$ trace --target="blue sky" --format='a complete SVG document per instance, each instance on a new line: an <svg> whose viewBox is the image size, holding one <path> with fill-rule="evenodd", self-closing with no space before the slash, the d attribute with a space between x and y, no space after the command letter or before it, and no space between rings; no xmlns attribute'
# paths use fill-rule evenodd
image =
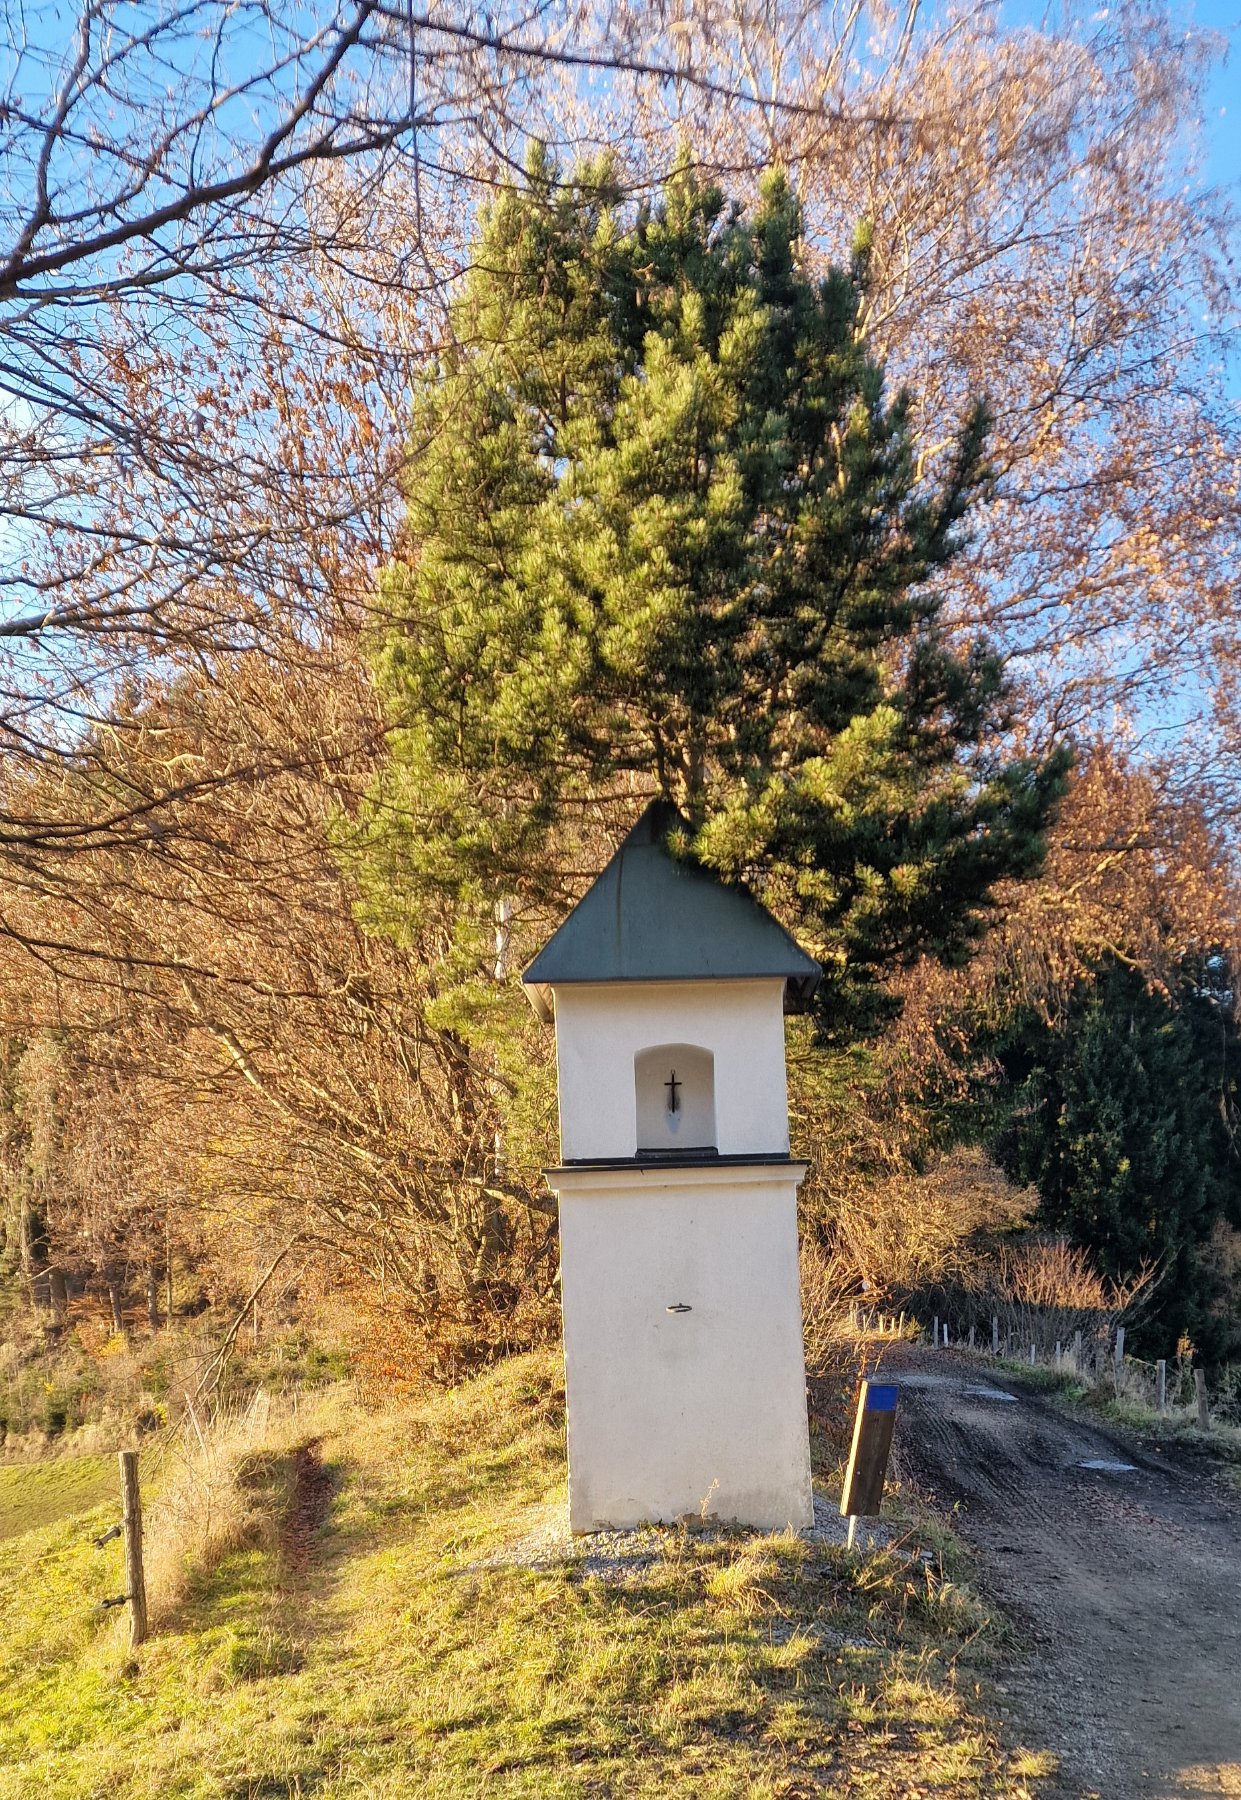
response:
<svg viewBox="0 0 1241 1800"><path fill-rule="evenodd" d="M1241 0L1198 0L1189 15L1195 23L1226 35L1232 47L1227 64L1216 72L1209 94L1204 123L1210 161L1209 172L1214 181L1230 185L1241 199Z"/></svg>

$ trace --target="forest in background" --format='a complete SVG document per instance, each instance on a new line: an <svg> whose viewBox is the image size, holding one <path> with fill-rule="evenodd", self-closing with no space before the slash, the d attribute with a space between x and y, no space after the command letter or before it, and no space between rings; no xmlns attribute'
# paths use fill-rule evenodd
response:
<svg viewBox="0 0 1241 1800"><path fill-rule="evenodd" d="M995 12L712 6L410 21L369 6L330 44L305 44L304 110L284 60L248 91L262 132L248 145L219 121L185 33L172 56L184 87L156 92L142 36L112 42L106 80L88 36L60 84L36 34L17 53L27 96L5 154L0 287L6 568L0 754L0 1091L8 1305L54 1334L91 1312L118 1330L206 1308L224 1332L257 1304L331 1318L388 1380L447 1379L556 1329L556 1218L540 1169L555 1156L553 1045L522 1000L518 974L656 790L685 806L707 861L752 881L834 972L818 1017L790 1029L794 1137L812 1164L802 1214L821 1285L922 1303L1037 1284L1059 1237L1082 1249L1111 1300L1146 1281L1133 1335L1151 1354L1236 1359L1241 1343L1241 1197L1234 1129L1239 425L1223 359L1235 315L1233 216L1194 174L1198 100L1216 46L1161 9L1010 29ZM840 590L833 642L781 665L799 727L755 702L769 646L799 615L754 578L755 540L781 519L786 470L760 430L751 303L797 310L796 284L835 280L821 360L780 403L790 418L819 380L802 486L820 508L844 493L817 579ZM490 379L540 413L571 388L548 443L497 437ZM716 185L752 220L782 216L787 267L758 239L740 276ZM619 377L653 332L676 367L642 365L650 414L622 438ZM642 517L609 568L573 522L587 505L597 525ZM502 520L505 586L464 577ZM663 713L678 761L651 736L650 681L676 665ZM876 529L867 582L841 548ZM621 306L615 257L642 237ZM125 90L125 142L107 115L108 87ZM732 338L712 324L727 272ZM683 480L678 430L706 460ZM640 510L656 493L678 500L662 521ZM736 626L760 610L766 649ZM774 168L798 205L773 205ZM552 743L533 721L574 723Z"/></svg>

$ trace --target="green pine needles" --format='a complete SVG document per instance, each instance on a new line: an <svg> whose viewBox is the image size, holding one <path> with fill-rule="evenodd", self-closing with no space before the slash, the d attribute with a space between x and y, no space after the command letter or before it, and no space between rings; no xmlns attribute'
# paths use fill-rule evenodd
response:
<svg viewBox="0 0 1241 1800"><path fill-rule="evenodd" d="M868 259L862 237L850 269L812 277L802 254L800 210L784 176L770 173L751 216L679 168L655 207L629 209L606 166L566 180L537 156L523 185L504 192L488 214L454 321L456 344L417 389L406 558L386 571L382 598L391 623L377 664L393 727L391 765L373 791L361 828L371 885L473 906L482 920L496 896L532 894L546 881L554 832L586 805L619 800L618 836L643 794L671 798L690 824L681 852L756 888L824 963L823 1020L848 1035L882 1011L882 976L922 952L955 959L983 932L998 880L1034 870L1066 760L1028 761L1003 752L1010 705L999 663L986 645L950 645L937 624L970 507L988 488L986 408L971 408L938 481L921 480L908 396L890 397L860 325Z"/></svg>
<svg viewBox="0 0 1241 1800"><path fill-rule="evenodd" d="M1233 1011L1232 972L1226 957L1216 954L1183 961L1167 987L1155 987L1136 969L1109 955L1077 983L1053 1023L1020 1013L996 1048L1012 1085L1012 1117L999 1143L1000 1156L1017 1179L1036 1183L1040 1197L1038 1223L1067 1234L1105 1274L1122 1284L1150 1268L1160 1279L1130 1333L1130 1343L1151 1354L1169 1355L1183 1333L1210 1359L1235 1357L1241 1347L1241 1306L1230 1298L1227 1259L1214 1234L1218 1221L1241 1227L1236 1135L1241 1037Z"/></svg>

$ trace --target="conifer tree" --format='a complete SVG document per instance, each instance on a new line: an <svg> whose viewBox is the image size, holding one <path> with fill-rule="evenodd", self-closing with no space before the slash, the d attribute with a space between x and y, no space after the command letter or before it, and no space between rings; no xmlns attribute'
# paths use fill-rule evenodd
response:
<svg viewBox="0 0 1241 1800"><path fill-rule="evenodd" d="M1136 970L1110 958L1078 985L1062 1018L1050 1023L1027 1018L1013 1033L1001 1056L1017 1085L1011 1125L1001 1143L1001 1155L1015 1174L1038 1187L1039 1219L1086 1249L1103 1272L1123 1284L1148 1266L1160 1273L1147 1318L1131 1337L1157 1354L1169 1353L1183 1332L1211 1356L1235 1352L1241 1325L1212 1268L1211 1232L1218 1220L1241 1226L1241 1169L1235 1139L1241 1045L1223 958L1183 970L1175 991L1158 991Z"/></svg>
<svg viewBox="0 0 1241 1800"><path fill-rule="evenodd" d="M450 896L458 919L484 923L498 894L535 895L552 862L548 836L585 803L621 799L631 819L637 793L672 799L687 823L674 848L756 888L824 963L823 1027L850 1035L881 1012L883 974L921 953L957 959L984 930L997 881L1035 869L1065 761L1034 762L1005 752L1009 702L999 662L984 643L950 644L939 619L969 508L988 488L986 407L970 406L936 480L923 479L908 396L890 397L858 324L866 289L865 233L848 270L809 272L796 199L783 175L772 172L750 217L681 167L656 205L629 215L604 166L564 183L546 158L534 158L525 184L504 193L487 216L455 322L455 345L417 390L406 554L383 581L389 627L377 665L392 724L392 759L363 816L360 862L375 915Z"/></svg>

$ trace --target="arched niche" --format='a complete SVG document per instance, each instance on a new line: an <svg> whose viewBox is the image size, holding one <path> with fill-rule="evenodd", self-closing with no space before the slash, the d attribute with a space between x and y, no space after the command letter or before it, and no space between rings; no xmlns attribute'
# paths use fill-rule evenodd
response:
<svg viewBox="0 0 1241 1800"><path fill-rule="evenodd" d="M717 1146L714 1095L714 1056L708 1049L686 1044L664 1044L643 1049L635 1056L635 1077L638 1155L714 1152Z"/></svg>

